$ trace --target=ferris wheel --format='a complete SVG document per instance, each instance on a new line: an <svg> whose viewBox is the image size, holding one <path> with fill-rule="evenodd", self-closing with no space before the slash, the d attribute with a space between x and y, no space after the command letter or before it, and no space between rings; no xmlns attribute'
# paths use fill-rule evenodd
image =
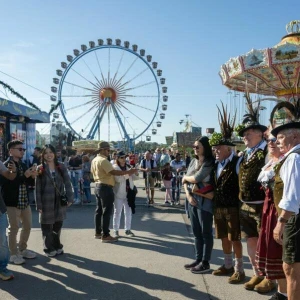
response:
<svg viewBox="0 0 300 300"><path fill-rule="evenodd" d="M167 108L168 95L165 83L166 79L162 77L162 70L158 68L158 63L152 60L152 55L147 55L144 49L138 50L138 45L134 44L131 50L129 41L124 42L122 47L120 39L116 39L114 45L112 39L108 38L106 44L102 39L98 39L98 46L94 41L89 41L89 48L85 45L81 45L81 51L73 49L74 56L67 54L67 62L61 62L61 69L55 70L58 77L52 78L55 85L51 87L52 94L50 99L57 104L52 104L53 108L58 104L65 123L78 138L83 139L122 140L127 142L130 149L133 140L145 135L147 141L151 141L151 135L157 134L157 127L161 127ZM53 121L59 118L59 113L55 112Z"/></svg>

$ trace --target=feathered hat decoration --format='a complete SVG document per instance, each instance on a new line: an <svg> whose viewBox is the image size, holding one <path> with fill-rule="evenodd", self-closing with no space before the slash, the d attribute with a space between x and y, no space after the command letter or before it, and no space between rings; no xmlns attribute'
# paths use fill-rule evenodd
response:
<svg viewBox="0 0 300 300"><path fill-rule="evenodd" d="M238 125L235 131L237 131L239 136L243 137L244 132L249 129L258 129L264 132L267 130L267 127L259 123L259 117L260 103L258 100L258 104L254 109L252 101L248 92L245 93L246 104L248 111L243 117L244 118L241 125Z"/></svg>
<svg viewBox="0 0 300 300"><path fill-rule="evenodd" d="M277 104L273 109L270 116L270 120L272 128L271 134L275 136L276 137L279 132L280 131L285 129L296 128L300 128L300 98L296 99L298 100L294 99L292 102L284 101L283 101ZM278 118L280 121L280 125L276 125Z"/></svg>
<svg viewBox="0 0 300 300"><path fill-rule="evenodd" d="M227 105L225 108L221 100L222 110L217 106L218 112L218 120L220 125L221 131L221 133L218 133L214 132L211 137L209 142L211 146L223 145L234 146L235 146L232 142L232 136L234 129L236 118L236 111L233 118L231 118L230 113L228 115L227 109Z"/></svg>

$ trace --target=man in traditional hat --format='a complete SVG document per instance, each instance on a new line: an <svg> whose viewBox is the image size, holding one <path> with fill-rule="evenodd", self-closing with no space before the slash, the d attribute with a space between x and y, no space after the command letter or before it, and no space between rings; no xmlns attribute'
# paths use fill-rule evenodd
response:
<svg viewBox="0 0 300 300"><path fill-rule="evenodd" d="M290 120L282 120L287 123L274 128L271 132L277 139L276 143L284 157L275 168L274 203L278 206L281 212L278 218L277 224L273 232L273 236L276 241L283 246L283 267L287 281L287 295L283 295L277 292L279 300L284 299L294 300L299 299L300 291L300 214L299 216L300 203L300 122L299 118L300 114L300 98L296 104L286 102L277 104L274 108L271 114L271 122L273 125L273 118L276 111L284 107L289 111Z"/></svg>
<svg viewBox="0 0 300 300"><path fill-rule="evenodd" d="M110 146L108 142L103 141L98 144L99 154L93 159L91 167L91 171L96 184L95 190L95 194L97 199L97 207L95 213L95 238L98 239L102 238L102 242L113 242L117 241L117 238L111 236L109 228L110 219L113 209L114 196L113 187L115 185L115 181L114 176L132 175L137 172L137 169L132 168L132 169L124 171L119 170L115 170L112 165L107 159L110 151Z"/></svg>
<svg viewBox="0 0 300 300"><path fill-rule="evenodd" d="M219 108L218 108L221 133L213 133L210 140L210 144L213 148L216 160L216 163L211 176L214 187L214 196L213 200L214 208L215 233L216 237L222 240L222 246L224 254L224 264L211 274L218 276L227 275L232 275L227 281L233 285L242 282L245 278L245 273L243 267L243 258L240 227L239 210L240 201L239 200L239 189L238 170L240 158L236 156L232 150L232 146L236 146L232 142L231 137L234 129L235 115L232 121L227 114L227 109L222 104L222 114ZM233 268L232 247L235 255L235 265Z"/></svg>
<svg viewBox="0 0 300 300"><path fill-rule="evenodd" d="M267 129L267 127L260 124L259 121L259 103L256 108L253 108L249 94L246 94L247 105L249 113L244 116L243 125L239 126L238 135L244 138L243 139L246 147L240 166L239 175L239 198L242 203L240 210L241 235L246 238L248 254L253 270L254 274L250 281L244 284L244 287L248 290L255 290L258 292L274 289L273 283L267 279L259 275L255 261L255 256L257 243L261 224L261 219L262 211L265 195L263 190L260 184L257 180L259 174L262 168L265 164L265 159L267 152L267 144L263 138L263 134Z"/></svg>

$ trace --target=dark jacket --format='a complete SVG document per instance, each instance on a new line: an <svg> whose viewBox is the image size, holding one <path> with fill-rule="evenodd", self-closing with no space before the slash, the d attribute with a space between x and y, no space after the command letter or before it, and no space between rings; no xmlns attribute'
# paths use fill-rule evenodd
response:
<svg viewBox="0 0 300 300"><path fill-rule="evenodd" d="M20 173L19 166L21 166L23 170L23 175L27 169L27 167L21 160L19 163L15 162L17 173L16 178L13 180L9 180L2 176L1 180L2 184L1 193L4 200L6 206L11 207L17 207L18 203L19 193L19 187L21 184L25 184L27 188L31 177L27 178L26 179L25 175L21 176ZM8 167L8 165L9 159L4 162L4 166Z"/></svg>

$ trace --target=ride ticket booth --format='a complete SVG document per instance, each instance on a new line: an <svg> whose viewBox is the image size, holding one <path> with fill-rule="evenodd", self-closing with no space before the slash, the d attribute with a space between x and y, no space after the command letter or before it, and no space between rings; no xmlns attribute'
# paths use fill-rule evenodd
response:
<svg viewBox="0 0 300 300"><path fill-rule="evenodd" d="M10 101L6 99L0 98L0 160L3 161L7 158L8 154L7 149L7 143L12 140L18 139L24 142L25 147L27 150L25 154L25 159L28 160L30 156L33 152L36 145L36 123L50 123L50 116L48 113L44 112Z"/></svg>

